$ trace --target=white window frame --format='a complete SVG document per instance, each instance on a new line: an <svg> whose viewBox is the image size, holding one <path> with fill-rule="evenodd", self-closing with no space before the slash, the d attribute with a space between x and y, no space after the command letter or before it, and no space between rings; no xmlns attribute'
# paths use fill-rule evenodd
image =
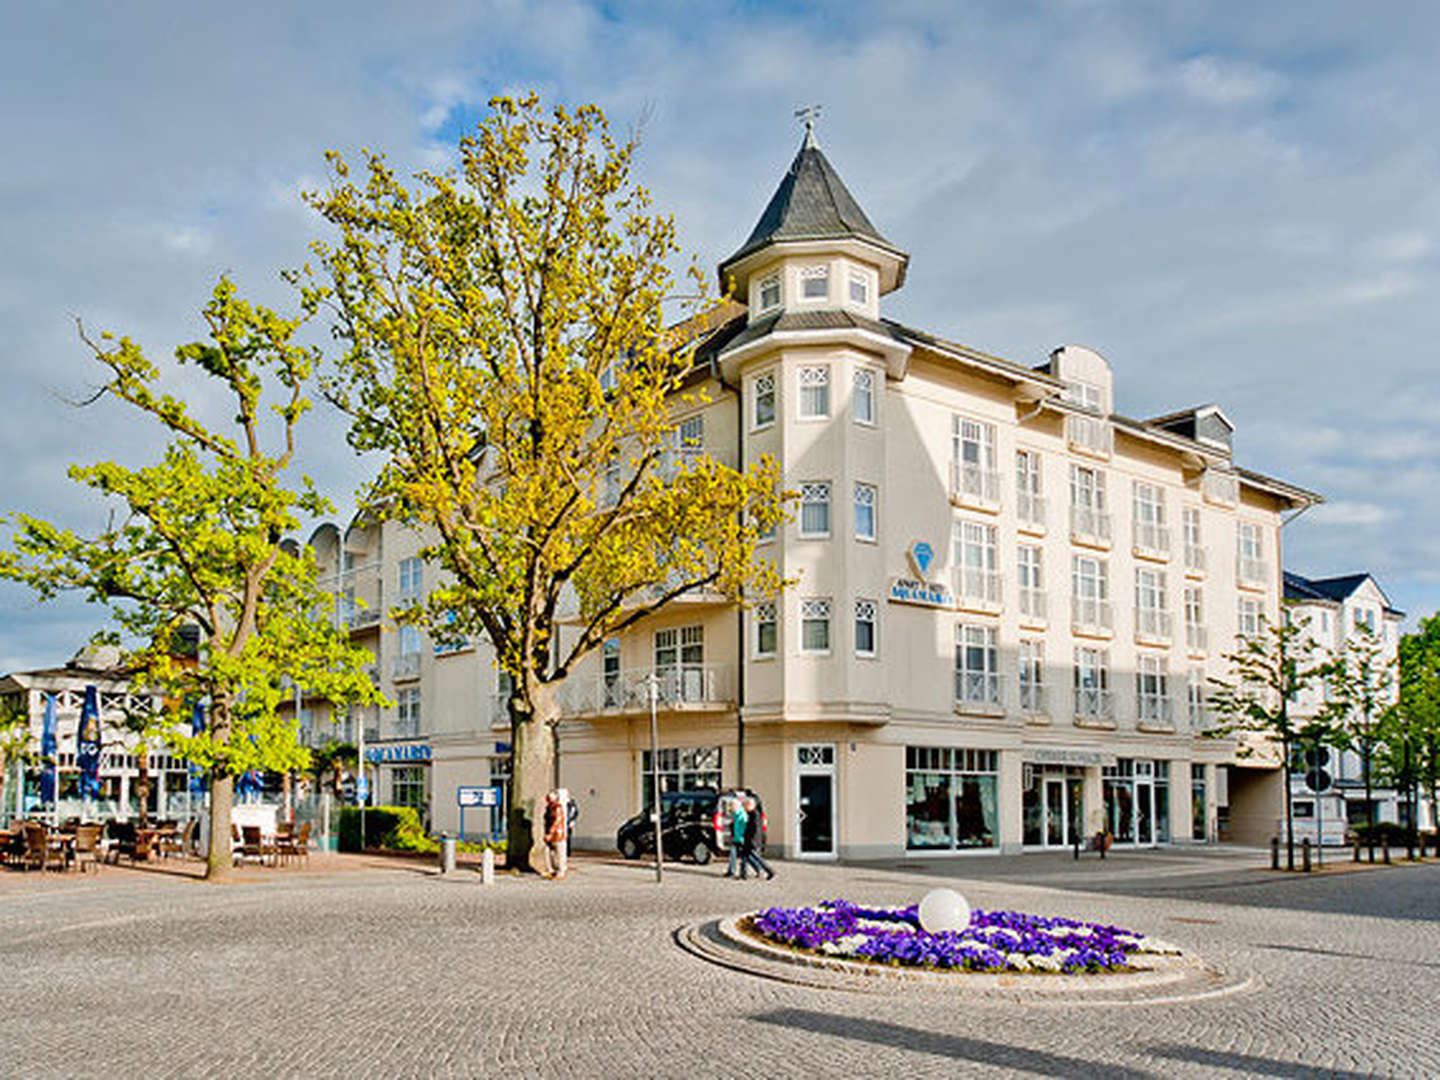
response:
<svg viewBox="0 0 1440 1080"><path fill-rule="evenodd" d="M400 656L419 656L423 648L423 639L420 631L415 625L403 624L399 627L398 646Z"/></svg>
<svg viewBox="0 0 1440 1080"><path fill-rule="evenodd" d="M874 369L866 367L857 367L852 374L852 417L856 423L872 427L876 425L876 397L875 393L876 373ZM862 412L861 402L866 403Z"/></svg>
<svg viewBox="0 0 1440 1080"><path fill-rule="evenodd" d="M851 303L868 306L869 300L869 277L864 272L851 269L848 274L848 296Z"/></svg>
<svg viewBox="0 0 1440 1080"><path fill-rule="evenodd" d="M977 623L963 622L956 625L955 698L960 704L998 706L1000 702L998 651L998 631L995 626ZM979 659L979 664L972 665L971 660Z"/></svg>
<svg viewBox="0 0 1440 1080"><path fill-rule="evenodd" d="M854 485L853 499L854 539L864 542L876 543L878 531L878 489L876 485L856 481Z"/></svg>
<svg viewBox="0 0 1440 1080"><path fill-rule="evenodd" d="M777 607L773 600L754 605L752 612L753 639L752 644L753 656L757 659L768 659L776 657L778 645L778 632ZM770 629L770 641L768 651L764 646L764 629L767 625Z"/></svg>
<svg viewBox="0 0 1440 1080"><path fill-rule="evenodd" d="M800 654L812 656L825 656L831 653L833 644L832 621L832 606L830 598L806 598L800 600ZM807 630L812 626L823 626L825 639L823 647L809 645Z"/></svg>
<svg viewBox="0 0 1440 1080"><path fill-rule="evenodd" d="M777 271L764 277L757 283L756 292L756 302L760 312L765 313L780 307L783 300L783 290L781 274ZM766 292L773 288L773 299L767 301Z"/></svg>
<svg viewBox="0 0 1440 1080"><path fill-rule="evenodd" d="M829 481L814 481L801 484L799 513L797 519L798 535L804 539L828 539L831 534L831 485ZM806 517L806 509L813 506L823 507L825 522L823 531L807 530Z"/></svg>
<svg viewBox="0 0 1440 1080"><path fill-rule="evenodd" d="M960 519L953 522L952 545L953 566L959 580L954 584L963 597L999 603L1002 594L998 556L998 529L992 522Z"/></svg>
<svg viewBox="0 0 1440 1080"><path fill-rule="evenodd" d="M797 418L802 421L816 421L828 419L831 415L830 364L800 366L797 371ZM817 409L816 405L823 405L823 409Z"/></svg>
<svg viewBox="0 0 1440 1080"><path fill-rule="evenodd" d="M1247 597L1240 597L1237 601L1237 635L1244 637L1255 637L1261 632L1263 621L1263 606L1260 600Z"/></svg>
<svg viewBox="0 0 1440 1080"><path fill-rule="evenodd" d="M1096 718L1108 718L1112 713L1110 702L1110 655L1108 649L1085 646L1077 646L1074 652L1073 686L1075 695L1075 707L1077 715ZM1092 704L1091 708L1086 707L1087 703Z"/></svg>
<svg viewBox="0 0 1440 1080"><path fill-rule="evenodd" d="M1017 678L1020 708L1023 713L1036 714L1045 712L1044 643L1042 639L1023 638L1019 640L1018 660L1019 664Z"/></svg>
<svg viewBox="0 0 1440 1080"><path fill-rule="evenodd" d="M804 303L824 303L830 299L830 264L817 264L801 268L799 272L800 288L800 300ZM814 282L823 282L823 291L812 292L811 287Z"/></svg>
<svg viewBox="0 0 1440 1080"><path fill-rule="evenodd" d="M422 700L419 687L406 687L396 690L396 736L402 738L415 738L421 734Z"/></svg>
<svg viewBox="0 0 1440 1080"><path fill-rule="evenodd" d="M1167 720L1168 680L1168 662L1163 655L1142 651L1137 657L1136 679L1137 717L1143 721L1161 722Z"/></svg>
<svg viewBox="0 0 1440 1080"><path fill-rule="evenodd" d="M1017 512L1022 521L1029 523L1044 524L1045 513L1042 458L1039 452L1031 449L1017 449L1016 458Z"/></svg>
<svg viewBox="0 0 1440 1080"><path fill-rule="evenodd" d="M418 600L423 593L423 560L416 556L400 559L398 566L399 590L399 598L403 601L411 601Z"/></svg>
<svg viewBox="0 0 1440 1080"><path fill-rule="evenodd" d="M759 431L774 426L777 414L777 382L776 373L773 369L756 375L751 381L751 431ZM768 401L769 417L761 420L761 404Z"/></svg>
<svg viewBox="0 0 1440 1080"><path fill-rule="evenodd" d="M855 655L864 658L875 658L878 654L878 605L874 600L861 598L855 601L854 622L854 639ZM870 634L870 649L864 649L861 644L861 625L868 625Z"/></svg>
<svg viewBox="0 0 1440 1080"><path fill-rule="evenodd" d="M679 465L683 468L688 468L704 455L705 445L704 414L700 413L686 417L679 421L674 431L675 449Z"/></svg>

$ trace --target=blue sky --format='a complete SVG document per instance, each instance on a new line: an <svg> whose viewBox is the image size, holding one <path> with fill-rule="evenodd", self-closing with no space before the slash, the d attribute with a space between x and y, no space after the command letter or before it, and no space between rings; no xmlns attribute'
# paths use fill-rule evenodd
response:
<svg viewBox="0 0 1440 1080"><path fill-rule="evenodd" d="M566 102L597 101L622 128L645 118L640 170L661 204L676 212L685 245L711 266L742 242L797 147L796 105L822 102L821 145L879 228L913 256L907 288L887 299L889 315L1021 362L1038 363L1055 344L1078 341L1101 350L1116 368L1118 409L1140 417L1216 400L1236 422L1239 461L1322 492L1331 500L1286 528L1286 566L1316 576L1367 568L1412 616L1440 606L1440 384L1435 377L1440 158L1432 128L1440 103L1436 5L1111 3L1094 0L1000 4L514 3L359 4L31 5L11 9L0 48L0 362L9 399L0 445L10 472L3 503L93 530L106 510L63 478L66 463L112 457L138 464L155 445L114 408L70 409L95 377L72 320L133 334L158 357L197 334L195 313L219 273L231 272L249 293L283 305L278 269L298 263L317 226L296 195L321 181L323 149L382 148L403 169L444 165L457 132L494 93L533 87ZM0 588L0 671L64 661L97 625L77 603L40 607L20 590ZM333 419L314 429L304 464L344 504L368 467L348 456Z"/></svg>

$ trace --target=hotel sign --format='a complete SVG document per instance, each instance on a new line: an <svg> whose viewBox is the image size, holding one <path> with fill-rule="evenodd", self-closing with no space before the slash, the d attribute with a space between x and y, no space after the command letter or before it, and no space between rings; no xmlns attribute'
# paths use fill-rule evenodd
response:
<svg viewBox="0 0 1440 1080"><path fill-rule="evenodd" d="M366 759L373 764L422 761L430 761L432 756L430 745L422 744L409 744L366 747Z"/></svg>
<svg viewBox="0 0 1440 1080"><path fill-rule="evenodd" d="M1023 760L1033 764L1088 766L1100 766L1115 765L1116 755L1097 750L1073 748L1037 747L1024 749Z"/></svg>
<svg viewBox="0 0 1440 1080"><path fill-rule="evenodd" d="M889 592L889 598L891 602L938 608L954 608L956 604L955 596L947 585L943 583L926 582L908 578L897 578L892 581Z"/></svg>

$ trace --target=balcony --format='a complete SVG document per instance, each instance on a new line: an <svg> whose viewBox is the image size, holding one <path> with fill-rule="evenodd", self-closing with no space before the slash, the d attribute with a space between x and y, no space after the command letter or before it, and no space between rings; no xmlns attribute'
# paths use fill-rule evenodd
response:
<svg viewBox="0 0 1440 1080"><path fill-rule="evenodd" d="M1174 712L1173 701L1169 696L1162 694L1141 693L1138 698L1137 727L1142 730L1168 732L1174 732Z"/></svg>
<svg viewBox="0 0 1440 1080"><path fill-rule="evenodd" d="M1133 551L1137 557L1164 561L1169 559L1171 550L1170 530L1165 526L1150 522L1136 522L1134 526Z"/></svg>
<svg viewBox="0 0 1440 1080"><path fill-rule="evenodd" d="M953 570L952 581L958 607L964 610L993 614L1000 611L1003 598L1002 576L995 572L960 567Z"/></svg>
<svg viewBox="0 0 1440 1080"><path fill-rule="evenodd" d="M364 609L353 609L346 614L344 620L347 626L353 631L359 631L378 626L381 617L378 608L366 608Z"/></svg>
<svg viewBox="0 0 1440 1080"><path fill-rule="evenodd" d="M1072 631L1077 634L1095 637L1109 637L1113 636L1114 620L1113 605L1107 600L1083 597L1072 597Z"/></svg>
<svg viewBox="0 0 1440 1080"><path fill-rule="evenodd" d="M379 710L377 706L352 707L344 720L345 740L349 741L355 732L363 732L363 739L368 742L378 741L380 737L380 725Z"/></svg>
<svg viewBox="0 0 1440 1080"><path fill-rule="evenodd" d="M1018 591L1018 602L1021 621L1029 625L1042 625L1046 622L1047 614L1047 594L1039 588L1021 586Z"/></svg>
<svg viewBox="0 0 1440 1080"><path fill-rule="evenodd" d="M1066 418L1066 439L1071 450L1097 457L1109 459L1113 450L1113 431L1108 421L1095 417L1071 415Z"/></svg>
<svg viewBox="0 0 1440 1080"><path fill-rule="evenodd" d="M1187 652L1193 656L1204 656L1208 649L1208 629L1203 625L1192 623L1186 623L1186 642Z"/></svg>
<svg viewBox="0 0 1440 1080"><path fill-rule="evenodd" d="M1111 543L1111 516L1106 510L1088 506L1072 505L1070 509L1070 527L1072 541L1078 544L1102 548L1109 548Z"/></svg>
<svg viewBox="0 0 1440 1080"><path fill-rule="evenodd" d="M1243 588L1263 590L1271 583L1270 567L1267 561L1261 559L1242 556L1237 556L1236 565L1236 573L1237 585Z"/></svg>
<svg viewBox="0 0 1440 1080"><path fill-rule="evenodd" d="M1045 686L1034 682L1022 681L1019 684L1019 703L1021 712L1028 716L1044 716L1048 713L1046 701Z"/></svg>
<svg viewBox="0 0 1440 1080"><path fill-rule="evenodd" d="M1080 726L1114 727L1114 704L1112 692L1108 689L1092 688L1075 688L1075 723Z"/></svg>
<svg viewBox="0 0 1440 1080"><path fill-rule="evenodd" d="M1135 637L1138 642L1161 645L1167 645L1171 643L1173 622L1171 614L1167 611L1155 608L1138 608L1136 612L1136 622Z"/></svg>
<svg viewBox="0 0 1440 1080"><path fill-rule="evenodd" d="M1196 545L1188 544L1184 548L1185 569L1187 577L1200 578L1204 577L1207 567L1206 550L1202 547Z"/></svg>
<svg viewBox="0 0 1440 1080"><path fill-rule="evenodd" d="M1043 535L1046 531L1046 499L1041 495L1021 490L1017 495L1016 503L1017 515L1017 527L1020 531L1036 535Z"/></svg>
<svg viewBox="0 0 1440 1080"><path fill-rule="evenodd" d="M409 681L420 678L421 658L419 653L409 653L397 656L392 659L391 676L393 682Z"/></svg>
<svg viewBox="0 0 1440 1080"><path fill-rule="evenodd" d="M1232 507L1238 505L1239 482L1233 473L1219 471L1214 468L1209 468L1201 475L1201 493L1205 501L1219 506Z"/></svg>
<svg viewBox="0 0 1440 1080"><path fill-rule="evenodd" d="M642 669L606 675L576 676L567 679L561 691L561 708L568 715L624 714L648 711L650 698L650 678L653 672L657 681L657 706L663 710L686 710L701 711L730 708L735 704L734 671L732 665L703 663Z"/></svg>
<svg viewBox="0 0 1440 1080"><path fill-rule="evenodd" d="M960 506L990 512L998 511L1000 506L1000 487L999 472L967 462L951 461L951 501Z"/></svg>

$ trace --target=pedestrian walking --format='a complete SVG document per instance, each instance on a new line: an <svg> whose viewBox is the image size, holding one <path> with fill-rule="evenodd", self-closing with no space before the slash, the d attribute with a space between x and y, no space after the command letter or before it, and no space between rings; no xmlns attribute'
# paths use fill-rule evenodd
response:
<svg viewBox="0 0 1440 1080"><path fill-rule="evenodd" d="M543 820L544 834L546 873L553 879L564 879L567 867L567 814L565 805L561 801L559 792L553 790L547 794Z"/></svg>
<svg viewBox="0 0 1440 1080"><path fill-rule="evenodd" d="M743 877L744 864L742 856L747 818L743 799L737 796L731 802L729 862L726 876L733 878L737 876L737 866L739 871L738 876Z"/></svg>
<svg viewBox="0 0 1440 1080"><path fill-rule="evenodd" d="M762 871L766 876L767 881L776 877L773 871L758 852L760 815L756 802L753 798L748 797L744 800L745 820L741 856L741 876L744 880L746 866L754 867L757 877Z"/></svg>

